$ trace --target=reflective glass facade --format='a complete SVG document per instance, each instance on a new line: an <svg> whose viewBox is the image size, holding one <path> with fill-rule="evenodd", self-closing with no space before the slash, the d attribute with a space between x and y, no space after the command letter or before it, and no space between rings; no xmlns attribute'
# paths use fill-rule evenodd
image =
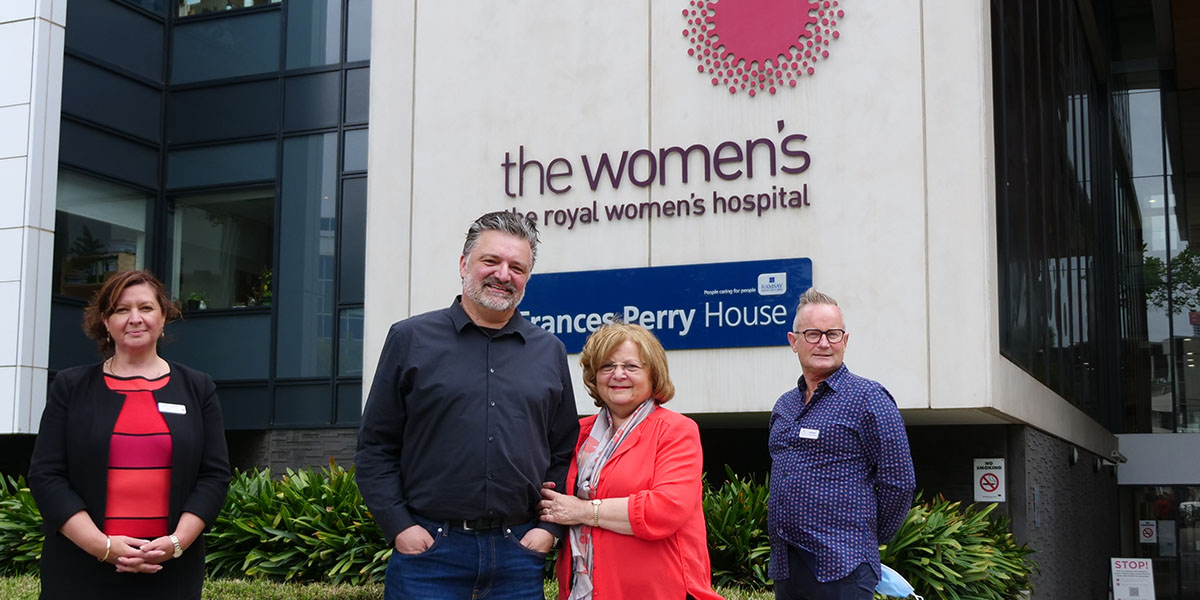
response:
<svg viewBox="0 0 1200 600"><path fill-rule="evenodd" d="M1189 210L1187 166L1189 141L1179 123L1199 118L1195 92L1180 87L1192 61L1175 60L1174 22L1172 3L1158 5L1120 0L1098 3L1083 13L1075 2L992 1L993 17L997 167L997 211L1001 344L1004 355L1116 433L1199 432L1196 352L1200 350L1200 274L1189 243L1200 211Z"/></svg>
<svg viewBox="0 0 1200 600"><path fill-rule="evenodd" d="M63 107L50 367L53 371L98 358L78 329L82 307L92 291L114 270L138 267L154 270L184 309L185 321L171 325L161 354L210 373L221 388L227 428L236 430L357 425L361 390L363 283L369 66L369 2L344 0L226 2L97 0L69 4L64 77Z"/></svg>
<svg viewBox="0 0 1200 600"><path fill-rule="evenodd" d="M1111 430L1121 431L1122 408L1148 386L1145 341L1144 296L1138 270L1126 268L1137 256L1142 236L1130 195L1127 158L1113 142L1118 116L1106 79L1096 71L1093 41L1085 33L1084 21L1095 15L1082 15L1074 2L1026 2L1000 0L992 1L995 86L998 268L1001 350L1005 356Z"/></svg>
<svg viewBox="0 0 1200 600"><path fill-rule="evenodd" d="M996 121L997 217L1001 351L1009 359L1117 434L1195 434L1200 430L1200 257L1190 243L1200 226L1200 63L1189 41L1200 18L1194 3L1117 0L1098 2L992 0ZM1158 599L1194 598L1200 592L1199 481L1193 481L1164 464L1162 472L1149 478L1178 485L1128 485L1121 490L1121 555L1152 558Z"/></svg>

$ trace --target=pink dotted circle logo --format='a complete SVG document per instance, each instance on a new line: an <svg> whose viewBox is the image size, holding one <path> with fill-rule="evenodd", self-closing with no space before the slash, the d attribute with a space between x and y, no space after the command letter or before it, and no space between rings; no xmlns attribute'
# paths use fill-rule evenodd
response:
<svg viewBox="0 0 1200 600"><path fill-rule="evenodd" d="M751 96L763 91L775 94L782 86L796 87L799 77L814 74L818 62L829 59L829 44L841 36L836 26L845 14L838 0L691 0L682 13L688 24L683 31L691 46L687 53L698 60L697 71L710 77L712 85L726 87L732 95L743 90Z"/></svg>

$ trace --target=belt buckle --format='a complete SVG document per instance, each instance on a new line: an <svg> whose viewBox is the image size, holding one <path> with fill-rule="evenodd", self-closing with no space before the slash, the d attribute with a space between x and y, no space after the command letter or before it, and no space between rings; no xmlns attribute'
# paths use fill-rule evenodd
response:
<svg viewBox="0 0 1200 600"><path fill-rule="evenodd" d="M464 531L475 531L477 528L472 527L471 524L472 522L468 520L462 520L460 523Z"/></svg>

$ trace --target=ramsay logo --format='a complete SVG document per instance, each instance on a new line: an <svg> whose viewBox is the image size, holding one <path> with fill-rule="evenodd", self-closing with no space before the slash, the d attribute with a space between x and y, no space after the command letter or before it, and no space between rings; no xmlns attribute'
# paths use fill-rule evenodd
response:
<svg viewBox="0 0 1200 600"><path fill-rule="evenodd" d="M837 0L689 0L690 7L682 10L688 26L682 32L691 45L687 53L698 60L697 72L711 76L711 85L727 87L730 93L745 91L752 97L762 90L773 94L784 85L795 87L800 76L813 74L817 63L829 58L829 43L841 37L836 25L845 15Z"/></svg>
<svg viewBox="0 0 1200 600"><path fill-rule="evenodd" d="M759 274L757 280L758 294L766 296L769 295L780 295L786 293L787 289L787 273L785 272Z"/></svg>

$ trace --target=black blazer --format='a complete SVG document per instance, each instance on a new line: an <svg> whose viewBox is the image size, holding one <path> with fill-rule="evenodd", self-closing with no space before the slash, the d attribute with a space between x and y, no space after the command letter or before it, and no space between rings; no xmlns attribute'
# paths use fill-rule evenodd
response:
<svg viewBox="0 0 1200 600"><path fill-rule="evenodd" d="M123 402L123 395L108 389L103 380L102 363L59 371L51 385L31 460L29 486L44 519L43 530L46 536L41 565L43 598L54 598L86 590L92 598L97 590L116 585L115 595L143 588L172 590L176 597L190 597L193 587L198 598L204 571L204 547L202 535L180 559L168 560L158 574L117 574L111 565L100 563L58 532L67 519L80 510L86 510L98 527L102 528L106 508L108 459L111 436ZM172 361L169 383L154 393L156 401L184 405L186 414L161 413L171 433L173 452L168 519L169 530L173 531L182 512L191 512L211 526L223 506L231 477L219 400L210 376Z"/></svg>

